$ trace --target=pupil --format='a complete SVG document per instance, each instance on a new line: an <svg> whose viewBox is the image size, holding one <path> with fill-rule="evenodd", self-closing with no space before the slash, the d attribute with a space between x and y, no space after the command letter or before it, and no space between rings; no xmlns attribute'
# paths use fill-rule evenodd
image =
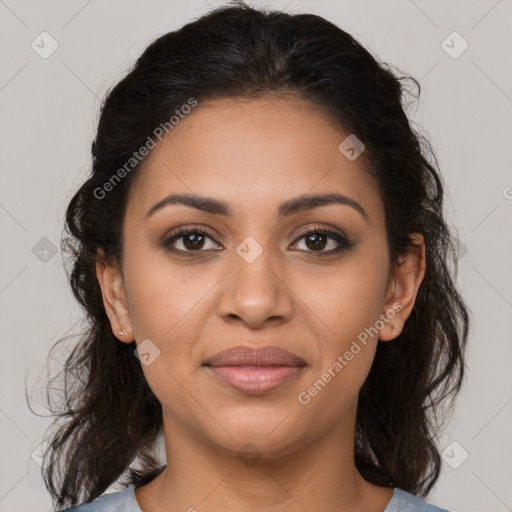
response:
<svg viewBox="0 0 512 512"><path fill-rule="evenodd" d="M324 248L325 246L325 235L319 234L313 234L309 236L307 240L308 240L308 244L307 244L309 248ZM313 238L314 240L312 247L309 246L309 243Z"/></svg>
<svg viewBox="0 0 512 512"><path fill-rule="evenodd" d="M193 249L197 249L199 245L203 240L201 239L203 238L201 234L190 234L185 237L185 241L184 244L187 248L188 249L192 248Z"/></svg>

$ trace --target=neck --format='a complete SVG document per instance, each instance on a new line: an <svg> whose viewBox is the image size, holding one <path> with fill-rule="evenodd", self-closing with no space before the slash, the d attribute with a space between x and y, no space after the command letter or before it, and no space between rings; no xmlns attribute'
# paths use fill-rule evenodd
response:
<svg viewBox="0 0 512 512"><path fill-rule="evenodd" d="M164 471L150 483L136 490L137 501L144 512L155 512L174 510L209 512L252 510L268 510L273 512L336 511L349 511L382 512L391 498L393 490L375 486L364 480L356 469L354 461L354 437L355 409L345 420L313 442L305 442L280 454L239 452L234 453L211 443L193 434L173 418L164 416L164 428L166 447L167 465Z"/></svg>

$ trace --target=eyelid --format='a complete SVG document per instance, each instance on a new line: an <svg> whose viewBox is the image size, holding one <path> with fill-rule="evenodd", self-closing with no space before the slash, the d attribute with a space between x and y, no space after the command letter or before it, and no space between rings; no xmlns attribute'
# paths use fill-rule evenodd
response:
<svg viewBox="0 0 512 512"><path fill-rule="evenodd" d="M303 230L296 234L296 237L301 237L310 233L310 232L321 231L329 231L333 232L346 239L349 240L349 237L340 229L336 227L329 225L321 225L315 224L315 225L307 227Z"/></svg>

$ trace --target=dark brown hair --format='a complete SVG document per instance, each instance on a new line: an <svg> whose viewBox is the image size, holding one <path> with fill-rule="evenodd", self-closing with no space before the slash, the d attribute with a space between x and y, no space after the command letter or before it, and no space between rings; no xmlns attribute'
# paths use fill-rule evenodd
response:
<svg viewBox="0 0 512 512"><path fill-rule="evenodd" d="M98 198L98 190L145 144L149 136L191 98L201 101L222 98L253 98L268 94L293 93L318 106L349 133L364 142L368 170L377 182L384 203L388 244L392 270L411 244L411 233L422 233L426 247L426 272L412 312L399 336L393 342L379 343L369 375L360 392L356 425L355 464L362 476L374 485L397 487L425 498L439 476L441 462L436 440L440 417L450 412L464 377L464 352L468 331L468 310L455 287L456 259L454 239L443 216L443 184L431 145L412 125L405 113L407 95L419 99L420 87L418 81L377 60L349 34L320 16L255 9L239 3L215 9L178 30L161 36L146 48L126 76L109 91L102 107L92 151L92 172L71 200L66 213L66 232L61 245L71 261L69 276L73 293L87 314L87 325L78 344L69 350L58 387L65 398L58 407L47 398L55 417L47 458L55 461L42 471L46 485L57 506L72 505L98 497L115 481L140 485L151 480L162 470L151 448L162 429L162 407L145 380L139 360L134 355L135 343L120 343L111 332L95 270L96 257L100 248L110 264L122 263L122 225L128 193L144 159L111 189L106 197ZM406 86L414 83L418 95Z"/></svg>

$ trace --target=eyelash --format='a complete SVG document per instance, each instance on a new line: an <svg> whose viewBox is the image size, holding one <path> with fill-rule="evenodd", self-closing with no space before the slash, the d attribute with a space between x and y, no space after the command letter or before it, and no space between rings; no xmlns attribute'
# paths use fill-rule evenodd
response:
<svg viewBox="0 0 512 512"><path fill-rule="evenodd" d="M314 226L307 229L295 240L294 244L312 234L318 234L325 235L332 239L339 244L337 248L326 251L314 251L310 250L306 251L312 253L315 257L319 257L342 253L357 245L350 241L346 236L323 227L318 227ZM166 250L181 256L192 257L197 253L206 252L200 249L196 251L185 251L177 249L171 245L177 240L191 234L198 234L209 238L217 244L216 240L207 232L200 228L190 228L186 227L176 229L163 239L160 245Z"/></svg>

